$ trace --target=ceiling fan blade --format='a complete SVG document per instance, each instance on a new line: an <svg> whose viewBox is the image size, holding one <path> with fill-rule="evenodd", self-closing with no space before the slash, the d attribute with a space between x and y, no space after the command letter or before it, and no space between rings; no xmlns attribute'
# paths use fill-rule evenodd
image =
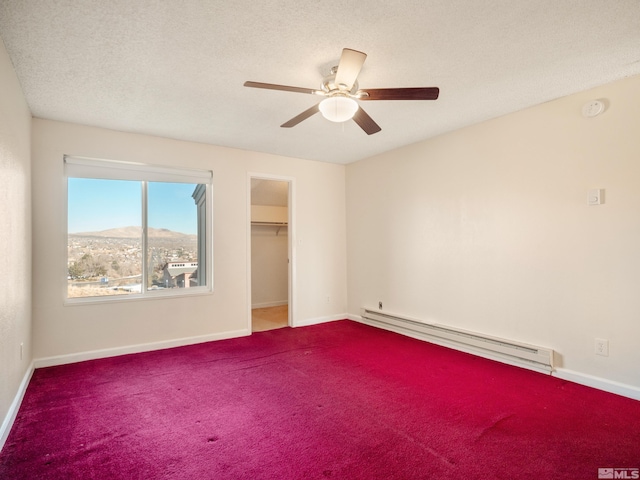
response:
<svg viewBox="0 0 640 480"><path fill-rule="evenodd" d="M300 123L313 115L319 111L318 103L281 125L281 127L286 128L290 128Z"/></svg>
<svg viewBox="0 0 640 480"><path fill-rule="evenodd" d="M369 135L382 131L381 128L360 106L354 115L353 120Z"/></svg>
<svg viewBox="0 0 640 480"><path fill-rule="evenodd" d="M347 90L351 90L362 68L364 62L367 56L365 53L350 49L344 47L335 77L335 85L344 85Z"/></svg>
<svg viewBox="0 0 640 480"><path fill-rule="evenodd" d="M264 83L258 82L246 81L244 84L245 87L259 88L266 89L285 91L300 93L313 94L324 95L324 92L318 90L306 88L289 86L274 84Z"/></svg>
<svg viewBox="0 0 640 480"><path fill-rule="evenodd" d="M360 100L436 100L439 95L439 87L420 87L418 88L396 88L368 89L362 91L367 93L358 99Z"/></svg>

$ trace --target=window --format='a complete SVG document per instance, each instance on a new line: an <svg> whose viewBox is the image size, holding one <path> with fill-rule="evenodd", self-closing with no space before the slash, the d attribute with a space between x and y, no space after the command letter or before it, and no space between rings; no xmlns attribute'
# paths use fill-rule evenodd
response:
<svg viewBox="0 0 640 480"><path fill-rule="evenodd" d="M134 163L90 159L66 156L64 161L67 180L67 299L74 301L78 299L108 300L112 298L178 295L212 291L211 247L212 173L207 171L167 168Z"/></svg>

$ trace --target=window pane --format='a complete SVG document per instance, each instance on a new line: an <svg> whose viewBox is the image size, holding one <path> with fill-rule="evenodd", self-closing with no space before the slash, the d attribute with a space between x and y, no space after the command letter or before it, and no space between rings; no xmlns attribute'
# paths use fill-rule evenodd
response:
<svg viewBox="0 0 640 480"><path fill-rule="evenodd" d="M68 256L67 260L68 274L68 297L90 297L108 295L118 295L141 292L142 275L141 182L132 181L68 178Z"/></svg>
<svg viewBox="0 0 640 480"><path fill-rule="evenodd" d="M148 249L147 264L147 286L149 290L181 288L188 288L200 285L198 278L199 274L198 208L194 194L200 185L195 184L158 182L149 182L147 188L147 245Z"/></svg>

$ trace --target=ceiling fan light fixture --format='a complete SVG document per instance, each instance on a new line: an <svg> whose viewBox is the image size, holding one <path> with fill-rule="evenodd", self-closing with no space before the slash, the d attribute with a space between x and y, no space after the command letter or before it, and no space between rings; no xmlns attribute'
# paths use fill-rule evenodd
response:
<svg viewBox="0 0 640 480"><path fill-rule="evenodd" d="M344 96L332 96L321 101L318 107L324 118L333 122L344 122L353 118L359 107L357 102L351 98Z"/></svg>
<svg viewBox="0 0 640 480"><path fill-rule="evenodd" d="M358 77L367 55L363 53L352 49L344 48L342 52L338 66L331 69L330 74L324 77L320 90L283 85L249 81L245 82L244 86L249 87L310 94L326 97L323 100L282 124L280 128L290 128L295 126L319 112L329 121L341 123L351 119L369 136L382 130L380 126L359 106L358 101L385 100L436 100L439 95L439 87L382 88L359 90Z"/></svg>

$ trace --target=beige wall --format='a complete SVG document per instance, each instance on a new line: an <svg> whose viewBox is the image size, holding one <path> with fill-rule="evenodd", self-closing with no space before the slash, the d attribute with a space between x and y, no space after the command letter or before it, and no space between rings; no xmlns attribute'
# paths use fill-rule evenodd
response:
<svg viewBox="0 0 640 480"><path fill-rule="evenodd" d="M33 242L34 280L33 305L35 358L39 358L106 349L116 349L134 345L152 344L186 338L219 338L249 333L248 237L248 172L291 177L295 186L297 285L294 316L296 324L310 323L329 318L343 318L346 311L346 249L344 184L345 166L268 155L252 152L36 119L33 123ZM65 187L63 175L63 154L209 169L214 172L214 294L193 297L120 302L94 305L62 305L65 279ZM329 293L334 302L323 301Z"/></svg>
<svg viewBox="0 0 640 480"><path fill-rule="evenodd" d="M251 272L252 294L251 303L253 308L258 308L288 304L288 228L282 228L270 226L253 226L251 236Z"/></svg>
<svg viewBox="0 0 640 480"><path fill-rule="evenodd" d="M8 412L31 362L31 241L30 156L31 115L4 45L0 39L0 256L3 272L0 276L0 420L5 420ZM20 343L25 345L21 361L20 357ZM3 443L0 437L0 448Z"/></svg>
<svg viewBox="0 0 640 480"><path fill-rule="evenodd" d="M252 295L251 300L252 308L260 308L287 304L289 284L288 279L288 227L261 225L252 225L251 232L251 275ZM252 222L275 222L284 223L288 222L288 208L283 206L261 205L251 205L251 216Z"/></svg>
<svg viewBox="0 0 640 480"><path fill-rule="evenodd" d="M640 388L640 134L640 77L634 77L474 126L349 165L347 171L348 292L350 314L357 315L361 306L376 307L381 300L385 310L444 324L554 348L561 356L561 368ZM598 98L606 99L607 109L603 115L588 119L580 116L583 103ZM587 190L604 187L606 202L599 206L587 206ZM594 355L594 338L610 340L610 357Z"/></svg>
<svg viewBox="0 0 640 480"><path fill-rule="evenodd" d="M4 46L0 44L0 249L6 275L0 276L0 418L6 419L32 358L68 355L194 338L219 337L248 333L248 263L247 172L293 178L295 191L295 232L289 231L296 252L294 319L298 325L359 313L359 307L383 301L386 310L550 347L561 354L561 369L640 387L640 294L640 134L640 77L634 77L349 165L341 166L43 120L32 120ZM64 211L65 203L62 156L66 154L212 169L214 173L214 205L215 293L203 296L90 305L63 306L65 257ZM593 98L606 98L607 112L591 120L580 116L581 105ZM588 188L605 188L605 205L588 207L585 200ZM595 337L610 339L610 357L593 354ZM20 343L25 349L20 361Z"/></svg>
<svg viewBox="0 0 640 480"><path fill-rule="evenodd" d="M286 223L288 220L288 207L265 205L251 205L251 218L253 222L275 222Z"/></svg>

